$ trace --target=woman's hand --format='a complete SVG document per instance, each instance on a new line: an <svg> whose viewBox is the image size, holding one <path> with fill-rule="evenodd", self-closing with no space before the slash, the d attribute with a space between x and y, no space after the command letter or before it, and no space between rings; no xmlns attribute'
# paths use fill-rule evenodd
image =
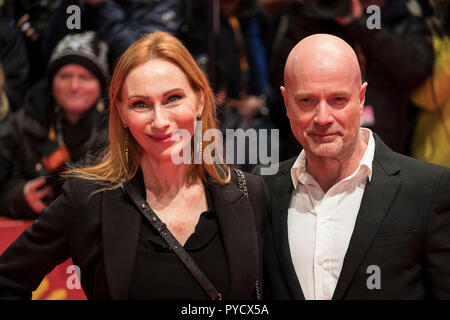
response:
<svg viewBox="0 0 450 320"><path fill-rule="evenodd" d="M44 198L52 195L52 190L51 186L43 186L47 183L45 177L39 177L29 181L25 184L24 189L24 197L29 206L31 207L34 212L39 214L46 206L41 199L45 199Z"/></svg>

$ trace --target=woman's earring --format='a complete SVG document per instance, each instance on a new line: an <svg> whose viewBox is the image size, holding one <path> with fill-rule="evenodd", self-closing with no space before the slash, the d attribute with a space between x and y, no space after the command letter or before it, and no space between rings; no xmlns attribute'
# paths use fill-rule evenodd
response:
<svg viewBox="0 0 450 320"><path fill-rule="evenodd" d="M197 123L196 127L195 128L195 152L194 163L199 164L203 163L202 162L203 155L202 150L202 123L200 119L197 119L196 123Z"/></svg>
<svg viewBox="0 0 450 320"><path fill-rule="evenodd" d="M124 124L124 126L126 133L125 143L124 150L125 162L128 167L129 159L129 146L128 148L129 142L129 136L128 131L126 126Z"/></svg>

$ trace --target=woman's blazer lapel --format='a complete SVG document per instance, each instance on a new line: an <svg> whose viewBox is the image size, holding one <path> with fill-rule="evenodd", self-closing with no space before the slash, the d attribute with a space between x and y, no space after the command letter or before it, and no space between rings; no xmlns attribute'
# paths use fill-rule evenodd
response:
<svg viewBox="0 0 450 320"><path fill-rule="evenodd" d="M120 189L103 192L102 212L102 235L106 277L112 299L127 299L132 275L141 223L141 215L125 197L125 196Z"/></svg>

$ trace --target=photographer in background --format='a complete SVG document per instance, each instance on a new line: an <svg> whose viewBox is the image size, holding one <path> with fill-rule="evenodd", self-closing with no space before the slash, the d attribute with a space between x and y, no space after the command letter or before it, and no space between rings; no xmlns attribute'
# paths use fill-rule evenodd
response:
<svg viewBox="0 0 450 320"><path fill-rule="evenodd" d="M278 16L280 23L272 52L271 69L271 80L274 87L282 85L283 64L289 52L298 41L312 34L319 33L327 33L335 35L343 39L351 45L357 53L364 81L368 82L369 88L361 121L361 125L369 128L379 135L388 146L397 152L406 153L410 128L408 116L409 97L414 88L421 84L432 72L434 57L430 33L424 19L410 15L405 0L340 0L336 1L318 0L305 0L303 1L286 1ZM368 29L367 19L374 13L367 14L366 10L372 4L381 9L381 28ZM279 128L288 128L284 107L280 103L279 114L274 116L286 122ZM291 139L290 155L297 155L299 146L294 139Z"/></svg>
<svg viewBox="0 0 450 320"><path fill-rule="evenodd" d="M13 42L16 47L22 46L21 53L14 53L14 59L21 60L29 60L29 64L26 75L28 82L26 88L38 81L45 75L47 60L42 51L42 35L47 26L54 4L58 0L2 0L0 3L0 15L7 23L10 29L15 29L9 31L8 37L12 37L17 34ZM11 109L15 111L19 107L16 107L17 103L22 108L24 95L24 89L19 96L19 104L11 99ZM16 67L9 66L3 61L5 72L7 74L7 69L11 68L14 74L18 75Z"/></svg>
<svg viewBox="0 0 450 320"><path fill-rule="evenodd" d="M66 36L56 47L50 59L47 71L47 77L36 83L30 90L25 100L24 107L10 118L14 131L13 136L16 147L12 175L8 182L4 184L0 194L0 202L1 214L20 219L33 219L59 194L63 180L58 176L68 162L75 162L86 156L88 152L95 152L107 145L106 113L102 98L108 82L107 45L98 40L94 31Z"/></svg>

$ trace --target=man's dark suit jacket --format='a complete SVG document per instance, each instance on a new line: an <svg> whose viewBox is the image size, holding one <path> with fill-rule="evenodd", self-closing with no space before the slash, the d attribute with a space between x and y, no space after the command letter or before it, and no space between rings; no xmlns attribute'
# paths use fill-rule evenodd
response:
<svg viewBox="0 0 450 320"><path fill-rule="evenodd" d="M131 282L142 216L120 189L104 191L91 195L93 191L103 187L97 183L71 178L64 184L62 195L43 211L40 216L0 257L0 298L30 298L32 291L36 289L43 277L57 265L70 257L81 270L81 284L88 299L126 299ZM261 279L263 218L267 209L268 194L263 180L259 177L245 174L249 195L248 199L237 185L236 176L232 170L232 182L226 186L215 184L208 184L209 189L224 245L230 273L230 299L253 299L255 295L255 280ZM140 192L145 198L145 188L141 179L136 183L134 178L132 184L141 185Z"/></svg>
<svg viewBox="0 0 450 320"><path fill-rule="evenodd" d="M421 162L394 152L387 147L378 136L374 135L376 147L372 169L372 180L367 182L358 215L334 294L332 299L403 299L450 298L450 169ZM280 164L278 175L264 177L266 182L272 202L270 220L266 228L264 256L265 283L270 299L305 299L292 263L287 232L287 213L293 187L290 171L296 159L292 158ZM375 272L369 266L379 266L381 289L370 289Z"/></svg>

